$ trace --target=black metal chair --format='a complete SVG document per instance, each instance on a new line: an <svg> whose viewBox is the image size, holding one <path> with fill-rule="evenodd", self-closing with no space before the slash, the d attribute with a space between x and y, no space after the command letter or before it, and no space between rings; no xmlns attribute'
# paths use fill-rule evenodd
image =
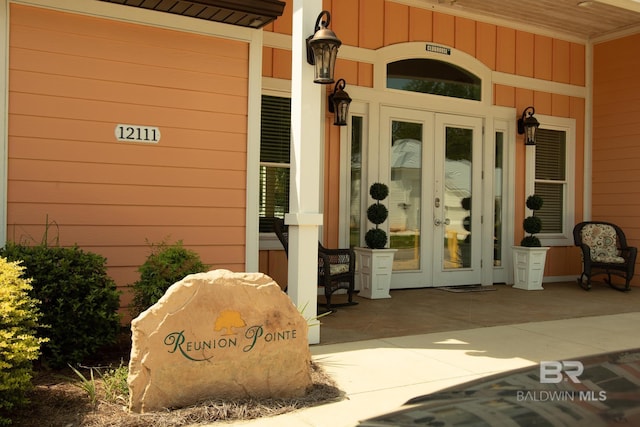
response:
<svg viewBox="0 0 640 427"><path fill-rule="evenodd" d="M329 311L336 307L355 305L358 303L352 300L355 293L355 252L351 249L327 249L318 241L318 261L317 280L318 286L324 287L324 293L326 301L326 307ZM288 258L288 228L280 218L275 218L273 225L274 230L283 247ZM337 304L331 304L332 294L341 289L346 290L348 302Z"/></svg>
<svg viewBox="0 0 640 427"><path fill-rule="evenodd" d="M599 274L607 274L605 282L614 289L624 291L630 291L630 282L634 274L635 263L637 254L637 247L628 247L625 235L621 228L612 223L599 221L586 221L578 224L573 228L574 244L582 249L583 271L578 279L578 284L586 290L590 290L592 277ZM613 284L612 275L622 277L625 281L624 287Z"/></svg>

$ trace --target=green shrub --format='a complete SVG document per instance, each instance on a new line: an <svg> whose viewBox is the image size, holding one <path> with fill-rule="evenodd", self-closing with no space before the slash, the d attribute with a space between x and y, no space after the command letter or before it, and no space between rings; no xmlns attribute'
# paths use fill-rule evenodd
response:
<svg viewBox="0 0 640 427"><path fill-rule="evenodd" d="M370 195L374 200L379 201L385 200L389 193L389 189L387 185L382 183L373 183L370 187L370 192L369 190Z"/></svg>
<svg viewBox="0 0 640 427"><path fill-rule="evenodd" d="M182 247L182 240L173 245L168 245L164 242L156 245L151 245L151 253L145 262L138 270L141 274L140 279L133 284L134 300L132 309L134 317L157 302L171 285L181 280L187 275L207 271L207 266L201 262L199 255L195 252Z"/></svg>
<svg viewBox="0 0 640 427"><path fill-rule="evenodd" d="M526 200L526 204L527 208L532 209L530 210L536 211L541 209L543 205L543 199L541 196L537 195L533 194L535 195L530 195Z"/></svg>
<svg viewBox="0 0 640 427"><path fill-rule="evenodd" d="M538 217L535 216L535 211L540 210L543 205L543 198L535 194L529 196L525 201L526 206L534 212L534 215L525 218L523 222L523 228L525 232L529 233L529 235L524 237L521 241L520 245L526 247L541 247L541 241L534 235L542 230L542 220Z"/></svg>
<svg viewBox="0 0 640 427"><path fill-rule="evenodd" d="M381 229L377 228L372 228L366 232L365 237L365 242L369 248L376 249L381 249L385 247L387 243L387 235L385 231Z"/></svg>
<svg viewBox="0 0 640 427"><path fill-rule="evenodd" d="M372 223L377 225L383 223L387 219L388 215L388 210L385 205L376 203L369 206L367 210L367 217Z"/></svg>
<svg viewBox="0 0 640 427"><path fill-rule="evenodd" d="M24 268L16 262L9 262L4 258L0 257L0 425L9 424L9 419L4 416L13 409L27 402L25 394L31 387L32 369L32 361L38 358L41 344L44 340L36 337L39 315L38 306L39 302L28 295L31 290L30 280L22 277Z"/></svg>
<svg viewBox="0 0 640 427"><path fill-rule="evenodd" d="M540 232L542 228L542 222L540 218L535 216L532 216L525 218L523 222L523 227L526 232L532 234L536 234Z"/></svg>
<svg viewBox="0 0 640 427"><path fill-rule="evenodd" d="M30 246L8 243L0 254L14 261L22 260L28 276L33 278L31 296L41 301L42 322L49 327L40 330L40 335L50 340L42 345L42 361L53 368L60 368L70 364L80 363L106 345L114 343L120 330L120 318L117 312L119 305L119 296L114 281L106 274L106 259L100 255L84 251L76 247L49 247L45 244Z"/></svg>
<svg viewBox="0 0 640 427"><path fill-rule="evenodd" d="M389 195L389 190L387 185L382 183L373 183L370 187L369 194L376 202L370 205L367 210L367 217L369 221L375 224L375 228L369 229L365 235L365 242L367 246L372 249L381 249L385 247L387 243L387 236L385 231L378 226L388 218L388 210L385 205L381 204L380 201L384 200Z"/></svg>

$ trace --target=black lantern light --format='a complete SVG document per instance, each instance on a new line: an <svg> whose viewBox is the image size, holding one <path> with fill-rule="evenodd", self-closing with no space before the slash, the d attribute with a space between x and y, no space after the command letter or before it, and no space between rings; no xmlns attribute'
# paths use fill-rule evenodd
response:
<svg viewBox="0 0 640 427"><path fill-rule="evenodd" d="M331 16L329 12L325 10L320 13L316 21L314 35L307 38L306 42L307 48L307 62L315 67L315 73L314 82L321 84L329 84L334 82L334 70L339 46L342 44L333 31L327 28L330 23ZM326 21L321 18L326 15Z"/></svg>
<svg viewBox="0 0 640 427"><path fill-rule="evenodd" d="M540 124L534 116L535 110L533 106L529 106L523 111L522 116L518 121L518 134L525 134L525 145L535 145L535 138L537 129Z"/></svg>
<svg viewBox="0 0 640 427"><path fill-rule="evenodd" d="M335 85L333 93L329 95L329 99L328 108L330 112L335 114L334 119L334 126L343 126L347 125L347 121L349 106L352 100L344 90L346 83L344 79L339 79Z"/></svg>

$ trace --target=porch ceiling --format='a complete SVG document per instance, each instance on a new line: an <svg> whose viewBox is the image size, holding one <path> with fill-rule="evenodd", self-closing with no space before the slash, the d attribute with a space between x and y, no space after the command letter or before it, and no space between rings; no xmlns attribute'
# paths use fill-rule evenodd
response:
<svg viewBox="0 0 640 427"><path fill-rule="evenodd" d="M100 0L103 1L175 14L217 22L253 28L260 28L281 16L285 5L284 1L274 0Z"/></svg>
<svg viewBox="0 0 640 427"><path fill-rule="evenodd" d="M640 28L640 0L496 0L420 0L426 3L436 4L445 9L449 8L459 12L467 12L471 14L479 14L515 23L519 23L560 32L578 37L591 39L617 32L634 28Z"/></svg>

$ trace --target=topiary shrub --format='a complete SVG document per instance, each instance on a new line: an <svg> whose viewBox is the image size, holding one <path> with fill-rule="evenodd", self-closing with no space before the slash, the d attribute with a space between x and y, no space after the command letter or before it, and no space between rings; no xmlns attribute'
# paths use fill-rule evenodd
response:
<svg viewBox="0 0 640 427"><path fill-rule="evenodd" d="M33 278L31 296L41 302L42 322L48 326L39 330L39 334L49 340L42 347L42 361L53 368L61 368L71 364L79 363L89 356L94 355L100 348L115 342L120 330L119 295L115 283L106 273L106 259L100 255L84 251L77 247L50 247L45 244L30 246L8 243L0 254L13 261L22 261L28 276Z"/></svg>
<svg viewBox="0 0 640 427"><path fill-rule="evenodd" d="M535 211L541 209L543 205L543 199L539 196L534 194L528 197L526 201L526 206L534 212L534 215L528 217L524 219L523 224L524 231L530 234L522 239L520 245L526 247L542 247L540 240L534 235L542 231L542 222L540 218L535 216Z"/></svg>
<svg viewBox="0 0 640 427"><path fill-rule="evenodd" d="M370 186L370 195L376 202L367 208L367 217L369 221L375 224L375 228L369 229L365 235L365 242L368 247L372 249L381 249L385 247L387 243L387 235L385 231L379 228L379 225L383 223L388 217L388 210L385 205L381 204L380 201L385 200L389 193L388 185L381 183L375 183Z"/></svg>
<svg viewBox="0 0 640 427"><path fill-rule="evenodd" d="M197 253L182 246L182 240L173 245L168 245L163 242L156 245L151 245L151 253L145 262L138 270L141 275L140 279L133 284L134 297L132 313L135 317L158 301L171 285L181 280L187 275L207 271L207 266L201 260Z"/></svg>
<svg viewBox="0 0 640 427"><path fill-rule="evenodd" d="M9 262L6 258L0 257L0 425L10 424L10 420L6 416L14 409L27 403L25 393L31 389L32 367L32 361L39 357L41 344L44 340L36 337L36 331L39 325L38 320L40 314L38 309L39 301L29 296L31 289L30 280L22 277L24 268L16 262Z"/></svg>

